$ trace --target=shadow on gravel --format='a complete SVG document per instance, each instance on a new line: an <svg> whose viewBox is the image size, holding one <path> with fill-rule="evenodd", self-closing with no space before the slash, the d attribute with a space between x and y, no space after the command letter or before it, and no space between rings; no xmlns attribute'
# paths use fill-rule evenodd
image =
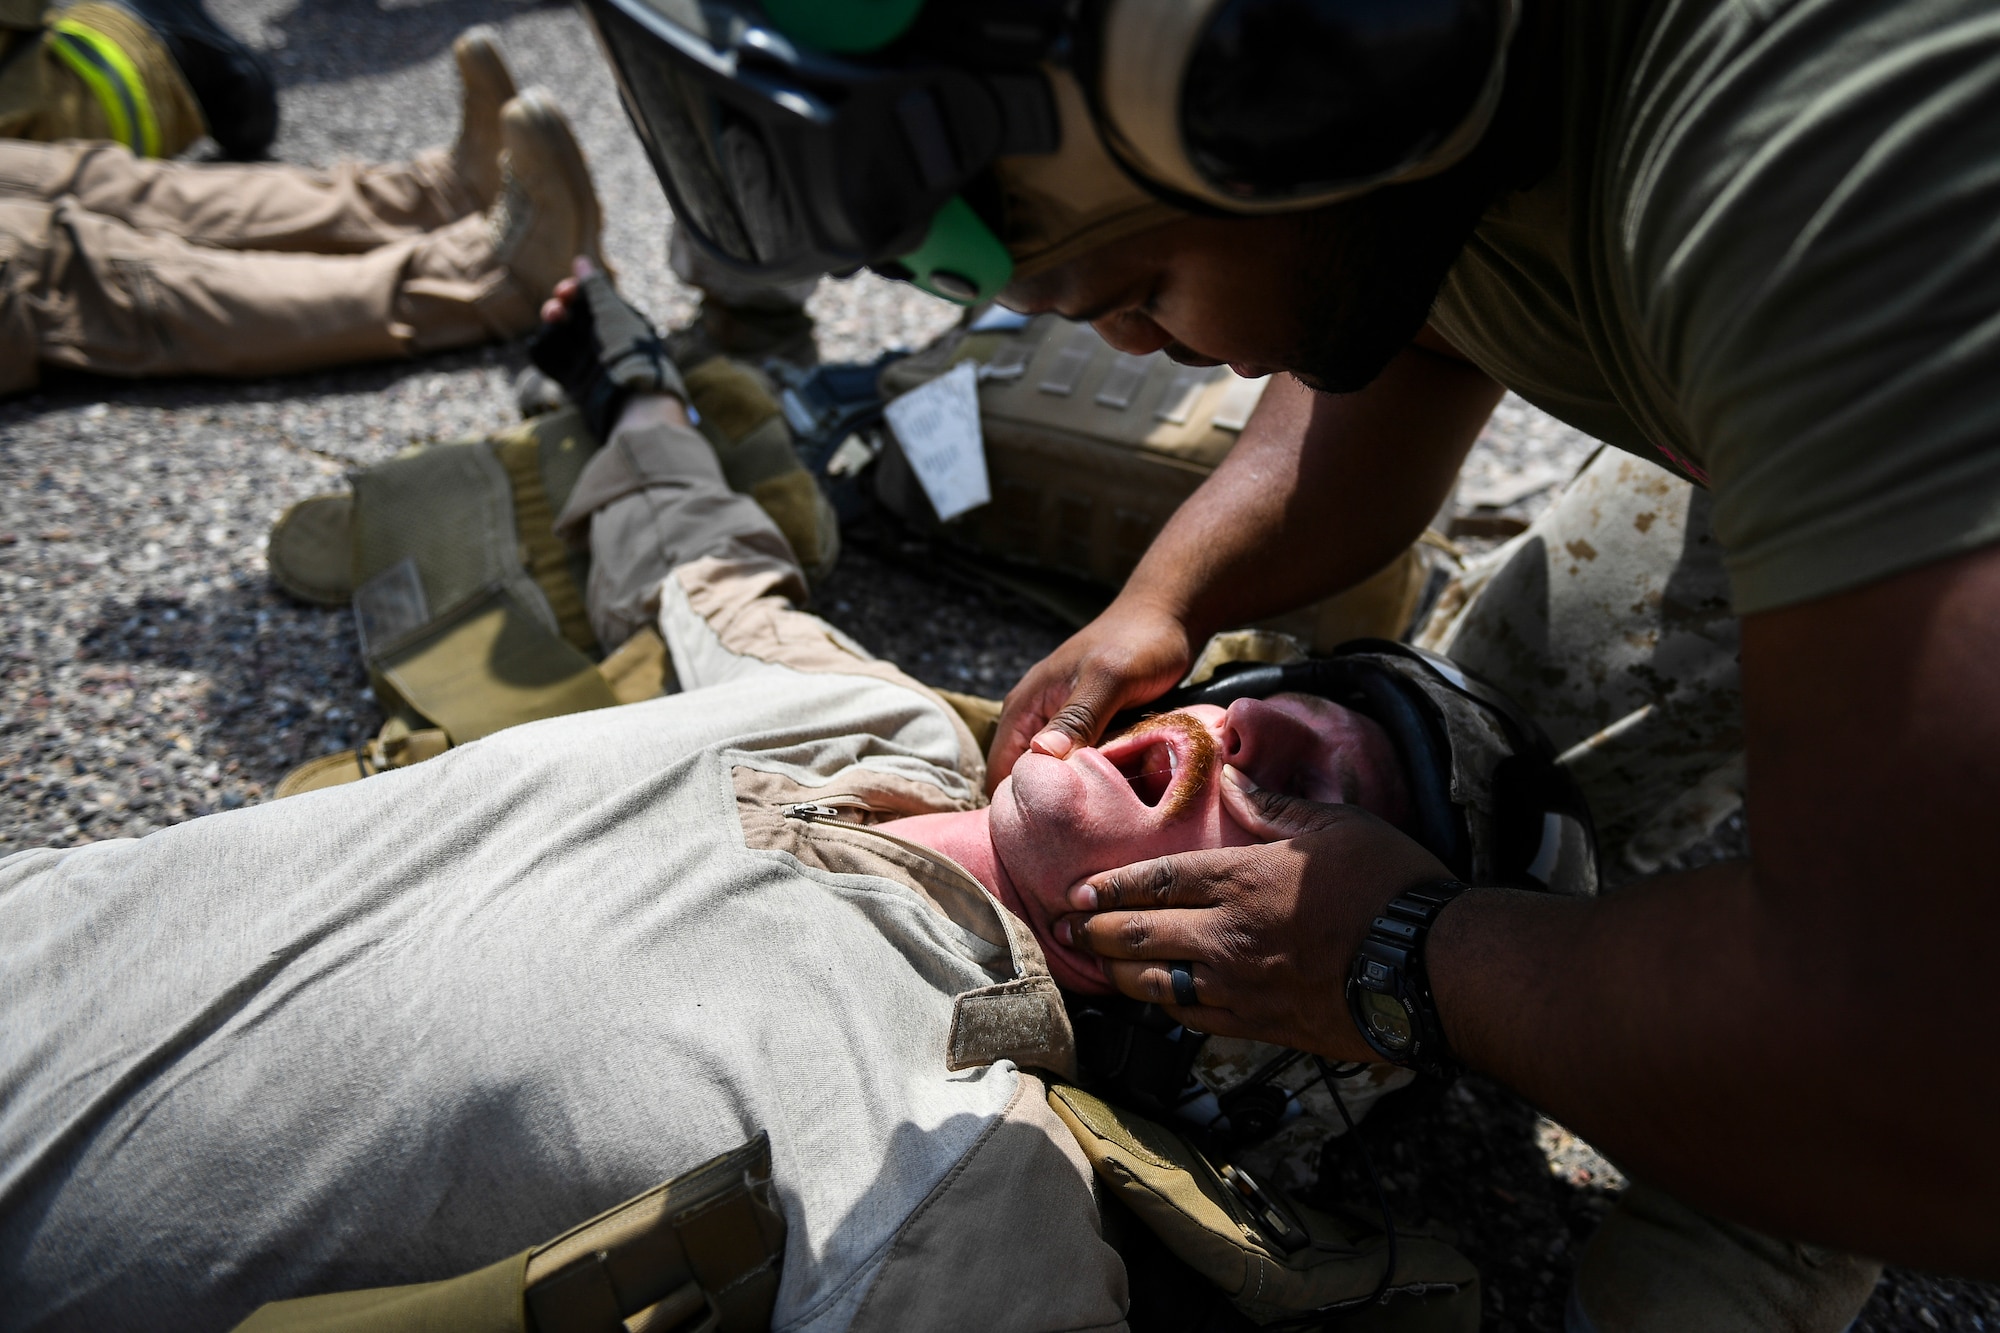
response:
<svg viewBox="0 0 2000 1333"><path fill-rule="evenodd" d="M1051 617L998 591L949 578L919 555L848 544L835 570L814 592L811 609L869 649L930 686L992 698L1000 698L1027 670L1067 639L1069 630Z"/></svg>
<svg viewBox="0 0 2000 1333"><path fill-rule="evenodd" d="M1562 1328L1562 1313L1578 1252L1616 1198L1605 1184L1574 1168L1558 1176L1537 1139L1537 1111L1510 1092L1482 1078L1467 1075L1442 1093L1411 1089L1412 1102L1390 1099L1358 1127L1394 1213L1409 1221L1440 1221L1456 1232L1456 1244L1482 1272L1486 1333L1539 1333ZM1342 1137L1327 1143L1315 1195L1325 1203L1373 1208L1373 1194L1359 1149Z"/></svg>
<svg viewBox="0 0 2000 1333"><path fill-rule="evenodd" d="M1873 1297L1853 1325L1850 1333L1923 1333L1927 1330L1965 1331L1979 1333L2000 1330L2000 1287L1953 1278L1942 1278L1905 1269L1889 1269Z"/></svg>
<svg viewBox="0 0 2000 1333"><path fill-rule="evenodd" d="M563 0L443 0L385 5L376 0L303 0L295 9L267 25L283 33L285 58L269 62L279 88L341 81L398 70L427 61L447 50L458 33L474 24L503 22L512 15L542 8L563 7Z"/></svg>
<svg viewBox="0 0 2000 1333"><path fill-rule="evenodd" d="M331 750L349 748L379 727L347 612L296 605L265 586L240 586L194 601L176 596L146 595L133 600L104 599L96 622L83 633L76 652L77 661L142 665L195 673L207 681L206 697L199 713L201 755L239 772L251 799L264 795L293 766Z"/></svg>

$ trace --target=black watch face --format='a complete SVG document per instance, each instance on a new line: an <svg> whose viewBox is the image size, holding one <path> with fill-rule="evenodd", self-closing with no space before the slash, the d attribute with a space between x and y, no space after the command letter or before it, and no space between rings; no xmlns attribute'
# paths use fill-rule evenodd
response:
<svg viewBox="0 0 2000 1333"><path fill-rule="evenodd" d="M1402 1051L1410 1046L1413 1034L1409 1017L1400 1001L1393 995L1362 989L1359 993L1361 1011L1370 1035L1385 1048L1392 1051Z"/></svg>

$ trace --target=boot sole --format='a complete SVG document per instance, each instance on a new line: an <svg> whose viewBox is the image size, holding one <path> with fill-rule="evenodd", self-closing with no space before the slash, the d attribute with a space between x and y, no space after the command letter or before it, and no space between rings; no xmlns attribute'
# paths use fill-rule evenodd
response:
<svg viewBox="0 0 2000 1333"><path fill-rule="evenodd" d="M588 167L569 121L551 95L539 88L531 88L519 94L514 101L539 129L550 132L550 138L560 145L556 157L572 196L586 205L583 211L584 234L580 239L579 252L610 276L611 272L602 255L602 210Z"/></svg>

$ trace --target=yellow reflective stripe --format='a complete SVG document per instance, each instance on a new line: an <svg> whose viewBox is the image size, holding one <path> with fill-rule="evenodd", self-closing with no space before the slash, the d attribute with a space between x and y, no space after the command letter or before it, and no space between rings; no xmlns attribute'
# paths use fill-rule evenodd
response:
<svg viewBox="0 0 2000 1333"><path fill-rule="evenodd" d="M141 74L128 56L111 38L67 17L51 25L57 39L53 49L92 90L104 109L114 136L141 156L160 157L160 131Z"/></svg>
<svg viewBox="0 0 2000 1333"><path fill-rule="evenodd" d="M58 31L52 48L90 89L101 105L109 123L112 137L130 147L135 147L132 131L132 117L128 112L127 103L107 76L101 63L93 58L94 52L87 39L74 32Z"/></svg>

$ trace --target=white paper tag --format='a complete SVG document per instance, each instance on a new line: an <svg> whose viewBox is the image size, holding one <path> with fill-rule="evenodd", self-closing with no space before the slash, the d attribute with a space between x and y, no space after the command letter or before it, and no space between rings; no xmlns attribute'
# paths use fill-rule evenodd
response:
<svg viewBox="0 0 2000 1333"><path fill-rule="evenodd" d="M991 494L984 452L974 365L968 361L959 363L949 372L887 404L885 416L941 521L947 521L989 502Z"/></svg>

